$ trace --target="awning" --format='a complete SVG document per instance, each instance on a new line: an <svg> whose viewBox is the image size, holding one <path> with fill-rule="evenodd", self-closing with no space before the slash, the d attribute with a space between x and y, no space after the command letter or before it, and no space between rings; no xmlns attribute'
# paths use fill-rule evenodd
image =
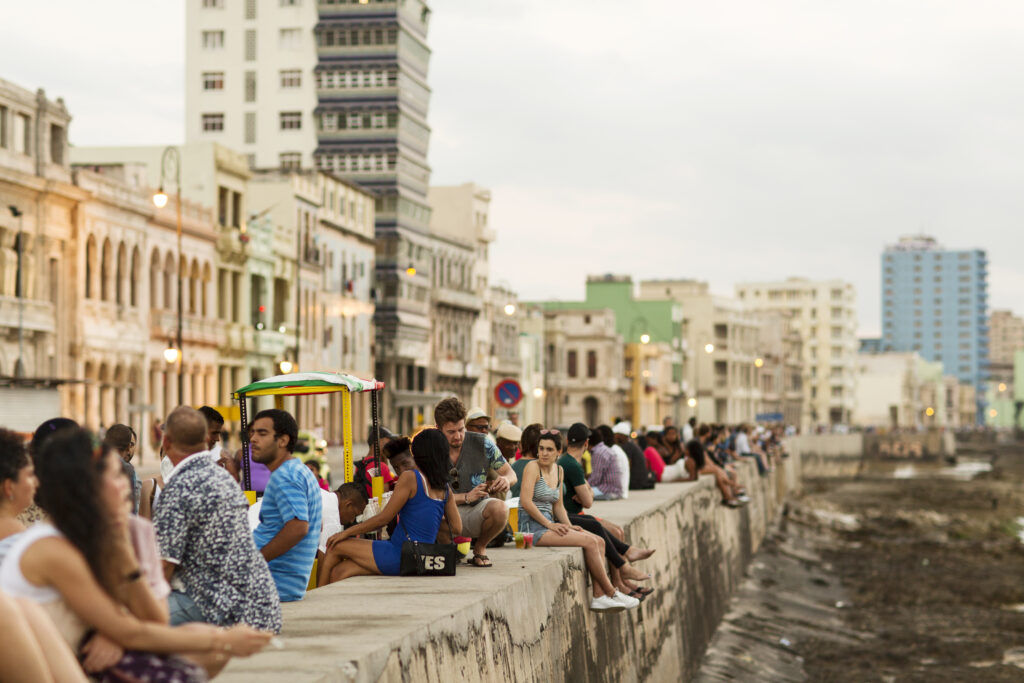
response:
<svg viewBox="0 0 1024 683"><path fill-rule="evenodd" d="M384 383L374 379L368 380L360 379L348 374L321 372L300 372L271 377L245 386L233 392L233 398L275 395L283 396L290 395L322 394L346 390L353 392L364 392L377 391L384 388Z"/></svg>

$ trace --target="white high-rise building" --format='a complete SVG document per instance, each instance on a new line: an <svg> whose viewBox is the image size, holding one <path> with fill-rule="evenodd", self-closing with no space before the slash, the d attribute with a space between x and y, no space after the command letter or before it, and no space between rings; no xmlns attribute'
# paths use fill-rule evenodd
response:
<svg viewBox="0 0 1024 683"><path fill-rule="evenodd" d="M186 0L186 141L190 143L213 141L245 154L251 167L313 167L313 155L317 142L314 114L317 103L314 72L317 62L317 49L314 30L318 20L317 3L313 0L280 0L272 2L251 0Z"/></svg>
<svg viewBox="0 0 1024 683"><path fill-rule="evenodd" d="M851 284L839 280L813 281L802 278L791 278L784 281L745 283L736 285L737 296L754 310L788 310L801 334L804 365L803 389L805 414L802 423L805 428L822 424L850 424L855 398L858 341L856 335L855 290Z"/></svg>

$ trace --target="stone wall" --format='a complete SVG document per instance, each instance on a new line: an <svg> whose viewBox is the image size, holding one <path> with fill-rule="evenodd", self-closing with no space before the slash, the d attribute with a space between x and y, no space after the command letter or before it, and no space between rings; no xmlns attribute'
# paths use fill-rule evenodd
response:
<svg viewBox="0 0 1024 683"><path fill-rule="evenodd" d="M489 569L460 566L456 578L361 577L313 591L301 602L284 605L283 650L269 650L251 659L233 661L219 680L240 682L283 681L294 683L309 681L680 681L692 676L749 563L786 495L800 486L800 452L782 461L770 477L759 478L751 462L740 464L753 501L739 511L724 507L709 476L696 483L659 485L654 491L631 492L629 500L598 503L594 513L624 526L632 543L658 549L641 567L652 574L655 591L638 609L617 614L589 612L590 589L579 549L539 548L524 551L505 547L488 552L495 566Z"/></svg>

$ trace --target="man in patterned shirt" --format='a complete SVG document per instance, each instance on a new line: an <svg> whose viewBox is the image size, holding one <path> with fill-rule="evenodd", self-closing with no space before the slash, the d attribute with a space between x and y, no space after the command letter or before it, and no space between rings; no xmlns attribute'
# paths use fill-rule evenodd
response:
<svg viewBox="0 0 1024 683"><path fill-rule="evenodd" d="M253 460L267 466L272 474L265 490L259 515L260 525L252 532L256 543L268 564L282 602L302 600L309 581L319 542L322 519L322 505L321 490L313 474L301 461L293 456L298 434L297 423L291 415L283 410L269 409L257 413L250 428L250 440Z"/></svg>
<svg viewBox="0 0 1024 683"><path fill-rule="evenodd" d="M153 519L166 575L173 588L169 601L172 625L200 621L226 626L242 623L278 633L282 625L281 607L276 588L267 564L254 543L248 524L248 505L244 495L230 474L220 467L206 449L207 424L202 414L189 407L179 407L167 418L162 447L174 465L155 507Z"/></svg>

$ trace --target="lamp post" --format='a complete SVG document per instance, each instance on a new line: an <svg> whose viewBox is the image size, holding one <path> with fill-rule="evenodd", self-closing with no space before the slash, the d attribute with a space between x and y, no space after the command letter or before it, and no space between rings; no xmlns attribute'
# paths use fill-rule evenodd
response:
<svg viewBox="0 0 1024 683"><path fill-rule="evenodd" d="M183 300L182 296L183 286L182 263L182 208L181 185L181 160L179 150L175 147L167 147L163 152L161 159L161 180L159 192L153 196L154 203L159 209L167 205L168 197L164 190L165 184L169 179L174 181L176 188L177 281L177 323L176 336L177 352L175 360L177 367L177 395L179 405L184 401L183 392L184 385L183 366ZM165 352L165 358L171 363L170 352Z"/></svg>
<svg viewBox="0 0 1024 683"><path fill-rule="evenodd" d="M701 382L700 384L701 373L700 368L701 364L696 357L694 360L694 395L696 399L692 398L687 401L688 406L694 409L693 417L698 417L698 407L700 404L700 400ZM715 350L714 344L709 341L703 345L704 352L710 356ZM705 335L702 339L708 339Z"/></svg>

